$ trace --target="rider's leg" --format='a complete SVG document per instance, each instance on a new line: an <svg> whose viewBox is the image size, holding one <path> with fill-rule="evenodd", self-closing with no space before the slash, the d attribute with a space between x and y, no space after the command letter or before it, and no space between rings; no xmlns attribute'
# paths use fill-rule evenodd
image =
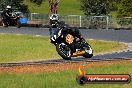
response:
<svg viewBox="0 0 132 88"><path fill-rule="evenodd" d="M51 28L49 29L50 33L50 38L51 42L54 42L55 41L57 37L58 29L56 28Z"/></svg>

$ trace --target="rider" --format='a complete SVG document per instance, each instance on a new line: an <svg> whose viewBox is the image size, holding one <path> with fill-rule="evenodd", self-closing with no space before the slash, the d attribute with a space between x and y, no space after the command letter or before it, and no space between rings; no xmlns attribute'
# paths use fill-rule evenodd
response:
<svg viewBox="0 0 132 88"><path fill-rule="evenodd" d="M12 10L11 6L8 5L5 10L1 13L1 15L4 21L7 20L8 22L11 18L12 14Z"/></svg>
<svg viewBox="0 0 132 88"><path fill-rule="evenodd" d="M52 14L50 17L50 30L49 28L50 34L50 38L51 42L54 42L56 40L57 34L59 30L59 26L58 28L59 24L59 19L58 14Z"/></svg>
<svg viewBox="0 0 132 88"><path fill-rule="evenodd" d="M58 14L52 14L50 17L50 30L49 28L50 34L50 38L51 42L54 42L56 39L58 33L60 29L66 30L64 29L69 29L69 28L63 21L59 21L59 17ZM66 28L66 26L67 26L67 27Z"/></svg>
<svg viewBox="0 0 132 88"><path fill-rule="evenodd" d="M59 18L58 14L52 14L50 17L50 26L52 27L56 27L57 25L58 22L59 24Z"/></svg>
<svg viewBox="0 0 132 88"><path fill-rule="evenodd" d="M49 28L50 33L50 37L51 43L55 41L57 37L58 33L60 29L66 30L67 32L71 34L75 37L74 42L71 44L74 51L76 47L77 50L78 46L78 45L75 46L73 45L78 43L75 43L82 39L81 33L80 33L78 29L74 29L70 27L68 27L70 26L66 24L62 21L59 21L59 19L58 14L52 14L50 17L50 30Z"/></svg>

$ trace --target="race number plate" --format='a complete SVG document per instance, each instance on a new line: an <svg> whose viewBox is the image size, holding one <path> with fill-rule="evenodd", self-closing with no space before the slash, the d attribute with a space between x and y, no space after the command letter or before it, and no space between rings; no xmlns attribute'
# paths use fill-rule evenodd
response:
<svg viewBox="0 0 132 88"><path fill-rule="evenodd" d="M73 42L74 38L72 35L68 34L66 37L66 42L70 44Z"/></svg>

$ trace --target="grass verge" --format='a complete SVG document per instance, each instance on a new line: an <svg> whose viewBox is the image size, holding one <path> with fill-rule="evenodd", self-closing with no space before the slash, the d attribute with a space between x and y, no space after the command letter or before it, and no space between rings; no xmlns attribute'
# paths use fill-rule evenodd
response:
<svg viewBox="0 0 132 88"><path fill-rule="evenodd" d="M83 13L80 9L80 0L61 0L58 7L58 14L63 15L70 15L68 14L73 15L83 15ZM48 0L47 0L43 2L41 2L43 3L39 6L35 4L30 2L30 0L24 0L24 5L25 3L28 7L30 11L30 12L34 13L35 11L35 13L48 14L50 9L49 10L49 5Z"/></svg>
<svg viewBox="0 0 132 88"><path fill-rule="evenodd" d="M10 62L21 61L38 60L55 58L59 58L59 56L56 51L55 46L49 42L49 38L44 36L38 36L38 37L30 35L23 35L7 34L0 34L0 62ZM125 46L127 45L121 44L123 43L114 42L110 42L94 40L88 40L88 41L93 48L95 55L96 53L112 51L115 50L113 51L119 50L127 47Z"/></svg>
<svg viewBox="0 0 132 88"><path fill-rule="evenodd" d="M66 70L68 71L64 71L58 72L60 71L55 72L35 73L25 73L21 74L11 73L0 73L0 81L1 83L0 88L83 88L107 88L131 88L132 84L132 83L128 84L88 84L81 86L76 83L76 76L78 73L78 71L76 70ZM111 64L111 65L107 63L107 64L96 67L89 67L86 69L86 73L89 74L109 74L128 74L132 75L132 63L128 63L128 62L124 64L123 65L123 61L122 64ZM106 62L97 62L103 64ZM88 64L90 64L89 62Z"/></svg>

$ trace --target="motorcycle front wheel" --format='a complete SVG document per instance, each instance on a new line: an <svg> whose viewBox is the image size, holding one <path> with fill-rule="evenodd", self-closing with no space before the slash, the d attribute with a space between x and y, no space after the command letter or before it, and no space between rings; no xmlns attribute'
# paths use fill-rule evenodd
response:
<svg viewBox="0 0 132 88"><path fill-rule="evenodd" d="M60 43L56 45L56 50L61 57L66 60L71 60L71 55L72 57L71 52L71 50L69 46L64 43Z"/></svg>
<svg viewBox="0 0 132 88"><path fill-rule="evenodd" d="M2 19L2 23L1 21L3 27L8 27L8 25L6 21L5 23Z"/></svg>

